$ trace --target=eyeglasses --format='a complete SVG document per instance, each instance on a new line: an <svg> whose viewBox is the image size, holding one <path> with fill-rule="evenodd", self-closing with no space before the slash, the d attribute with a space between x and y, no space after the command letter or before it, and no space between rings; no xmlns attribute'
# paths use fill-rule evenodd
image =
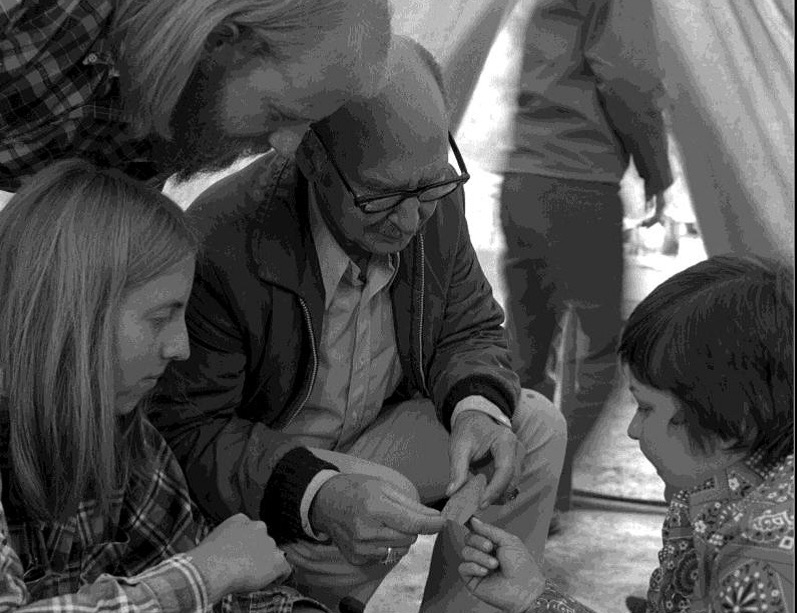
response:
<svg viewBox="0 0 797 613"><path fill-rule="evenodd" d="M352 196L356 206L366 213L383 213L396 208L406 199L415 197L421 202L431 202L439 200L455 191L460 186L467 182L470 177L462 157L451 134L449 132L448 140L459 167L460 175L452 179L447 179L412 190L396 190L374 196L364 197L356 194L321 138L316 134L317 139L325 150L326 155L346 188Z"/></svg>

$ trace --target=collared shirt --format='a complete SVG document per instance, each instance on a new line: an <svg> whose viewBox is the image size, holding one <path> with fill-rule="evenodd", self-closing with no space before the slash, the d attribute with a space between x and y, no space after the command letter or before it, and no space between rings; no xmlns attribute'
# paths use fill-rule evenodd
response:
<svg viewBox="0 0 797 613"><path fill-rule="evenodd" d="M113 0L56 0L29 2L18 0L0 0L0 170L0 189L12 192L17 191L21 179L40 170L55 160L66 157L85 157L98 164L123 169L141 178L149 178L151 165L147 157L149 145L135 141L125 132L126 122L122 116L118 79L112 50L105 38L113 11Z"/></svg>
<svg viewBox="0 0 797 613"><path fill-rule="evenodd" d="M295 436L304 446L328 449L344 449L375 420L385 401L395 390L401 379L402 371L396 344L392 305L389 290L398 269L399 254L371 255L367 271L362 271L342 249L321 217L312 184L308 188L310 225L325 291L325 309L318 349L318 369L314 386L307 403L284 431ZM320 534L315 534L310 523L309 512L313 499L323 484L336 475L335 471L323 470L314 477L306 489L300 504L301 521L306 534L314 538L326 538Z"/></svg>
<svg viewBox="0 0 797 613"><path fill-rule="evenodd" d="M17 510L10 514L0 504L0 612L17 611L28 613L73 613L90 611L114 613L133 613L141 611L198 612L212 610L204 580L187 555L207 532L207 528L193 507L182 472L166 443L151 425L146 424L146 447L151 463L143 470L133 469L126 489L113 498L110 516L99 516L93 500L82 501L76 514L64 522L46 522L22 518ZM213 610L225 613L290 613L295 602L310 602L288 587L275 586L267 590L227 597Z"/></svg>
<svg viewBox="0 0 797 613"><path fill-rule="evenodd" d="M285 430L307 446L338 450L345 449L375 420L385 400L396 390L402 374L396 341L393 311L389 290L398 269L399 254L372 254L365 272L361 270L342 249L321 217L312 187L310 187L309 199L311 231L315 245L325 292L325 309L318 349L318 370L315 383L308 402Z"/></svg>

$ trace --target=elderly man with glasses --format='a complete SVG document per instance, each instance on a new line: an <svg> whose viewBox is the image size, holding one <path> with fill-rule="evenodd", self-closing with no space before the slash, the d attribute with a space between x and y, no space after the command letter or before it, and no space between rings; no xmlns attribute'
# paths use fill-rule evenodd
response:
<svg viewBox="0 0 797 613"><path fill-rule="evenodd" d="M155 394L151 416L184 466L195 500L216 520L238 511L263 519L293 566L296 586L336 609L340 601L366 603L380 582L420 534L438 533L445 523L437 504L461 488L471 471L487 473L480 516L519 535L541 558L564 454L565 421L546 398L521 389L509 361L502 312L479 265L468 235L462 186L470 177L450 133L439 71L424 48L397 36L389 57L389 78L378 96L349 103L307 133L294 160L276 155L261 159L211 188L188 211L204 241L186 317L191 341L191 359L171 367ZM457 612L485 609L460 585L435 610ZM458 170L448 164L449 151L455 156Z"/></svg>

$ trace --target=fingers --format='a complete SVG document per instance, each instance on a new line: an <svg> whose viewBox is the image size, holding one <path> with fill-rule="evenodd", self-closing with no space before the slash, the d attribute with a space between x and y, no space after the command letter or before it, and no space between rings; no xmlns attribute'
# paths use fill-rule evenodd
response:
<svg viewBox="0 0 797 613"><path fill-rule="evenodd" d="M469 527L473 532L490 540L495 546L500 547L506 545L515 544L516 541L519 541L518 537L505 531L484 522L473 516L469 522Z"/></svg>
<svg viewBox="0 0 797 613"><path fill-rule="evenodd" d="M397 547L378 545L364 545L360 543L349 548L340 550L351 564L358 566L369 565L376 563L389 564L395 564L410 552L411 547Z"/></svg>
<svg viewBox="0 0 797 613"><path fill-rule="evenodd" d="M461 488L467 481L469 474L470 457L467 446L456 441L452 445L450 452L450 465L451 479L446 491L446 497L449 497Z"/></svg>
<svg viewBox="0 0 797 613"><path fill-rule="evenodd" d="M481 498L480 507L483 509L491 504L508 489L514 478L517 464L516 457L516 450L517 442L513 435L514 445L495 444L491 449L494 460L495 471L490 481L484 491Z"/></svg>
<svg viewBox="0 0 797 613"><path fill-rule="evenodd" d="M441 531L446 521L438 510L430 508L406 496L394 489L388 487L384 489L385 499L390 503L380 519L387 526L401 533L414 535L423 534L435 534Z"/></svg>
<svg viewBox="0 0 797 613"><path fill-rule="evenodd" d="M484 567L474 562L464 562L459 564L458 571L463 580L467 582L470 578L482 578L488 574L492 569Z"/></svg>
<svg viewBox="0 0 797 613"><path fill-rule="evenodd" d="M488 554L494 550L494 542L483 536L472 532L466 535L465 541L467 545Z"/></svg>
<svg viewBox="0 0 797 613"><path fill-rule="evenodd" d="M495 570L499 565L498 560L494 557L475 548L466 545L461 551L461 556L464 561L469 562L489 570Z"/></svg>

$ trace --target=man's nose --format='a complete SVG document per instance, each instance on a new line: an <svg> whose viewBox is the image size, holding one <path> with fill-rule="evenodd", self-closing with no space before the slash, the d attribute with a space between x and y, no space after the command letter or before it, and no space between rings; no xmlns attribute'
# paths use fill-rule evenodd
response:
<svg viewBox="0 0 797 613"><path fill-rule="evenodd" d="M390 216L390 220L405 234L413 234L417 232L422 218L421 209L421 203L417 197L409 197L402 201L394 210Z"/></svg>
<svg viewBox="0 0 797 613"><path fill-rule="evenodd" d="M407 199L398 206L391 218L394 224L403 231L409 234L414 234L418 232L420 228L433 214L438 204L438 201L419 201L417 197L413 197Z"/></svg>

